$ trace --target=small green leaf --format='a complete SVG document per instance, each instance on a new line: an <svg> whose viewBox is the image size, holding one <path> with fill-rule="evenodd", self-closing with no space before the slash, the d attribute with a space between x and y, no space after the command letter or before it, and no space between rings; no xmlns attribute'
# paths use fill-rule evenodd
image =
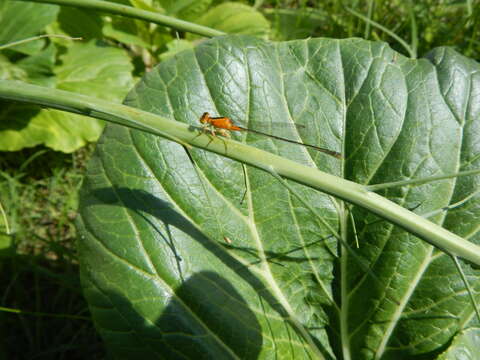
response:
<svg viewBox="0 0 480 360"><path fill-rule="evenodd" d="M184 19L190 21L195 21L207 11L211 4L213 0L180 0L176 2L175 9L176 9L175 13L179 18Z"/></svg>
<svg viewBox="0 0 480 360"><path fill-rule="evenodd" d="M42 51L30 56L22 58L14 63L6 57L0 54L0 78L3 79L27 81L38 85L51 86L55 81L53 72L56 56L56 48L51 44Z"/></svg>
<svg viewBox="0 0 480 360"><path fill-rule="evenodd" d="M109 37L125 44L137 45L143 47L150 49L151 45L142 38L141 34L142 32L138 25L137 21L123 17L117 16L112 16L111 21L105 23L103 27L103 32L107 38Z"/></svg>
<svg viewBox="0 0 480 360"><path fill-rule="evenodd" d="M10 61L7 57L0 54L0 79L22 80L26 80L28 77L27 72L23 69Z"/></svg>
<svg viewBox="0 0 480 360"><path fill-rule="evenodd" d="M104 125L99 121L55 110L41 110L27 105L5 104L3 108L0 132L0 151L13 151L42 144L57 150L65 152L71 152L85 145L87 141L94 141L99 138ZM97 45L94 41L87 43L76 43L67 49L66 54L61 57L62 64L52 69L56 76L56 87L105 99L118 102L122 99L132 86L132 66L129 58L123 50ZM40 77L45 70L45 56L38 55L39 60L35 61L31 57L19 63L17 68L23 71L23 76L28 75L28 81L34 81L39 77L38 82L43 83L45 79Z"/></svg>
<svg viewBox="0 0 480 360"><path fill-rule="evenodd" d="M106 36L114 39L125 44L136 45L151 50L164 45L165 41L165 35L170 41L169 29L161 26L157 26L152 30L151 24L142 21L121 16L111 16L104 26L103 31ZM158 6L150 5L143 1L132 1L129 5L140 9L163 14L164 10Z"/></svg>
<svg viewBox="0 0 480 360"><path fill-rule="evenodd" d="M167 14L173 15L179 18L187 20L191 20L197 22L198 17L202 15L207 11L213 1L211 0L159 0L159 2L164 9L166 10Z"/></svg>
<svg viewBox="0 0 480 360"><path fill-rule="evenodd" d="M41 52L20 60L15 65L24 70L28 78L26 81L36 84L46 86L54 86L55 82L54 73L54 68L57 52L57 48L51 43Z"/></svg>
<svg viewBox="0 0 480 360"><path fill-rule="evenodd" d="M168 51L164 52L160 55L160 60L164 61L172 57L178 53L185 50L191 49L195 48L194 47L193 43L187 40L177 39L176 39L166 44Z"/></svg>
<svg viewBox="0 0 480 360"><path fill-rule="evenodd" d="M253 35L259 37L265 37L269 34L270 28L270 24L260 12L249 6L240 3L226 2L210 9L204 14L198 18L197 23L203 25L222 31L229 34L244 34ZM195 35L190 35L191 38L199 38Z"/></svg>

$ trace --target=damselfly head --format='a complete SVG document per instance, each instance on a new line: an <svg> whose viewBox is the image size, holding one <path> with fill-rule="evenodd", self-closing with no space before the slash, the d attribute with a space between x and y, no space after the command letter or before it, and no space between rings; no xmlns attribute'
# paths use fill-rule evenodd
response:
<svg viewBox="0 0 480 360"><path fill-rule="evenodd" d="M204 112L200 119L200 122L203 124L208 123L208 121L210 117L208 112Z"/></svg>

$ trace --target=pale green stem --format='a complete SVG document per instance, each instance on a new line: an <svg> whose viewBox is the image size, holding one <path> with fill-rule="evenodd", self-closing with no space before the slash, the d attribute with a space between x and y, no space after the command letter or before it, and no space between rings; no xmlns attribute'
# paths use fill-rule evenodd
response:
<svg viewBox="0 0 480 360"><path fill-rule="evenodd" d="M42 316L47 317L62 318L67 319L84 320L91 321L91 318L89 317L77 315L63 314L48 313L38 312L34 312L26 311L18 309L8 308L4 307L0 307L0 312L4 312L13 313L20 315L25 315Z"/></svg>
<svg viewBox="0 0 480 360"><path fill-rule="evenodd" d="M455 203L427 213L423 214L420 215L423 217L428 218L440 213L454 209L464 204L479 193L480 193L480 189L472 193L463 199Z"/></svg>
<svg viewBox="0 0 480 360"><path fill-rule="evenodd" d="M1 203L0 201L0 212L3 218L3 222L5 227L5 233L8 235L10 235L10 230L8 222L8 219Z"/></svg>
<svg viewBox="0 0 480 360"><path fill-rule="evenodd" d="M470 299L474 308L475 313L476 312L477 318L480 322L480 314L476 300L473 294L473 291L468 281L468 280L463 271L457 257L452 255L450 255L463 281L468 293L469 293Z"/></svg>
<svg viewBox="0 0 480 360"><path fill-rule="evenodd" d="M376 191L394 187L398 187L408 185L420 185L426 183L463 176L474 175L480 173L480 168L471 170L460 172L453 174L441 175L428 177L419 179L415 179L400 181L379 184L367 185L366 189L370 191Z"/></svg>
<svg viewBox="0 0 480 360"><path fill-rule="evenodd" d="M374 3L374 0L369 0L368 3L367 18L371 20L372 19ZM364 34L364 38L367 39L369 38L370 32L370 22L366 22L366 25Z"/></svg>
<svg viewBox="0 0 480 360"><path fill-rule="evenodd" d="M119 104L112 103L83 95L14 81L0 80L0 98L31 103L94 117L145 131L208 150L271 173L272 170L281 176L321 191L366 209L382 218L395 224L435 246L453 255L458 256L480 266L480 247L413 213L381 196L370 191L364 186L318 170L268 152L228 139L211 138L192 126L176 121L169 120L151 113Z"/></svg>
<svg viewBox="0 0 480 360"><path fill-rule="evenodd" d="M355 220L352 213L351 209L348 210L350 221L351 221L353 233L354 235L357 248L359 248L359 241L356 228Z"/></svg>
<svg viewBox="0 0 480 360"><path fill-rule="evenodd" d="M7 44L1 45L0 46L0 50L2 50L6 48L12 47L25 43L32 41L38 40L44 38L52 38L56 37L57 38L61 38L69 40L82 40L82 38L80 37L71 37L63 35L47 34L43 34L45 35L41 35L24 39L12 42Z"/></svg>
<svg viewBox="0 0 480 360"><path fill-rule="evenodd" d="M255 2L253 6L256 9L258 9L263 5L264 1L265 0L255 0Z"/></svg>
<svg viewBox="0 0 480 360"><path fill-rule="evenodd" d="M472 0L468 0L466 1L467 5L467 11L468 17L471 17L473 13L473 9Z"/></svg>
<svg viewBox="0 0 480 360"><path fill-rule="evenodd" d="M348 360L352 360L351 345L350 341L351 337L349 322L350 306L349 292L348 283L349 285L348 276L349 264L348 259L349 251L344 254L342 254L340 261L340 290L339 288L341 303L341 309L339 321L340 325L340 336L343 359ZM347 235L348 237L347 228L348 230L346 217L344 216L345 206L343 207L342 215L340 219L340 230L345 242L347 241Z"/></svg>
<svg viewBox="0 0 480 360"><path fill-rule="evenodd" d="M417 56L418 42L418 29L415 16L414 7L414 3L410 0L409 0L407 4L406 5L408 9L410 18L411 26L411 45L412 53L415 54L415 58Z"/></svg>
<svg viewBox="0 0 480 360"><path fill-rule="evenodd" d="M192 33L207 37L211 37L225 35L223 32L207 27L193 23L181 20L154 12L144 10L107 1L91 0L18 0L21 1L27 1L37 3L43 3L56 4L64 6L68 6L91 9L102 12L129 17L146 21L169 27L176 30Z"/></svg>

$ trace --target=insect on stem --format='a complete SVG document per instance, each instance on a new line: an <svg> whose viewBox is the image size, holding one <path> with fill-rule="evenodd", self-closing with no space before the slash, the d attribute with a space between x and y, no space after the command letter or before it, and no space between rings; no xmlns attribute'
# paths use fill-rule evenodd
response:
<svg viewBox="0 0 480 360"><path fill-rule="evenodd" d="M247 131L291 143L311 148L329 155L334 157L338 159L342 159L342 155L338 152L313 145L303 143L285 138L251 129L235 125L231 119L227 117L210 117L209 113L206 112L201 116L200 121L213 136L217 132L221 135L226 137L230 137L229 131Z"/></svg>

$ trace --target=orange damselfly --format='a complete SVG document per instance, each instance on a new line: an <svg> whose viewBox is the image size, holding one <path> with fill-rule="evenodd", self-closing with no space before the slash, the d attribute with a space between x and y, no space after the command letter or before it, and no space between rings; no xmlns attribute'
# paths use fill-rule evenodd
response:
<svg viewBox="0 0 480 360"><path fill-rule="evenodd" d="M265 133L260 131L235 125L231 119L227 117L211 117L208 112L204 112L199 121L206 126L210 126L208 129L212 135L215 135L215 132L217 132L221 135L226 137L230 137L229 131L244 131L251 132L269 137L287 142L296 144L308 147L332 156L336 158L341 159L342 155L338 152L313 145L303 143L285 138L270 134Z"/></svg>

